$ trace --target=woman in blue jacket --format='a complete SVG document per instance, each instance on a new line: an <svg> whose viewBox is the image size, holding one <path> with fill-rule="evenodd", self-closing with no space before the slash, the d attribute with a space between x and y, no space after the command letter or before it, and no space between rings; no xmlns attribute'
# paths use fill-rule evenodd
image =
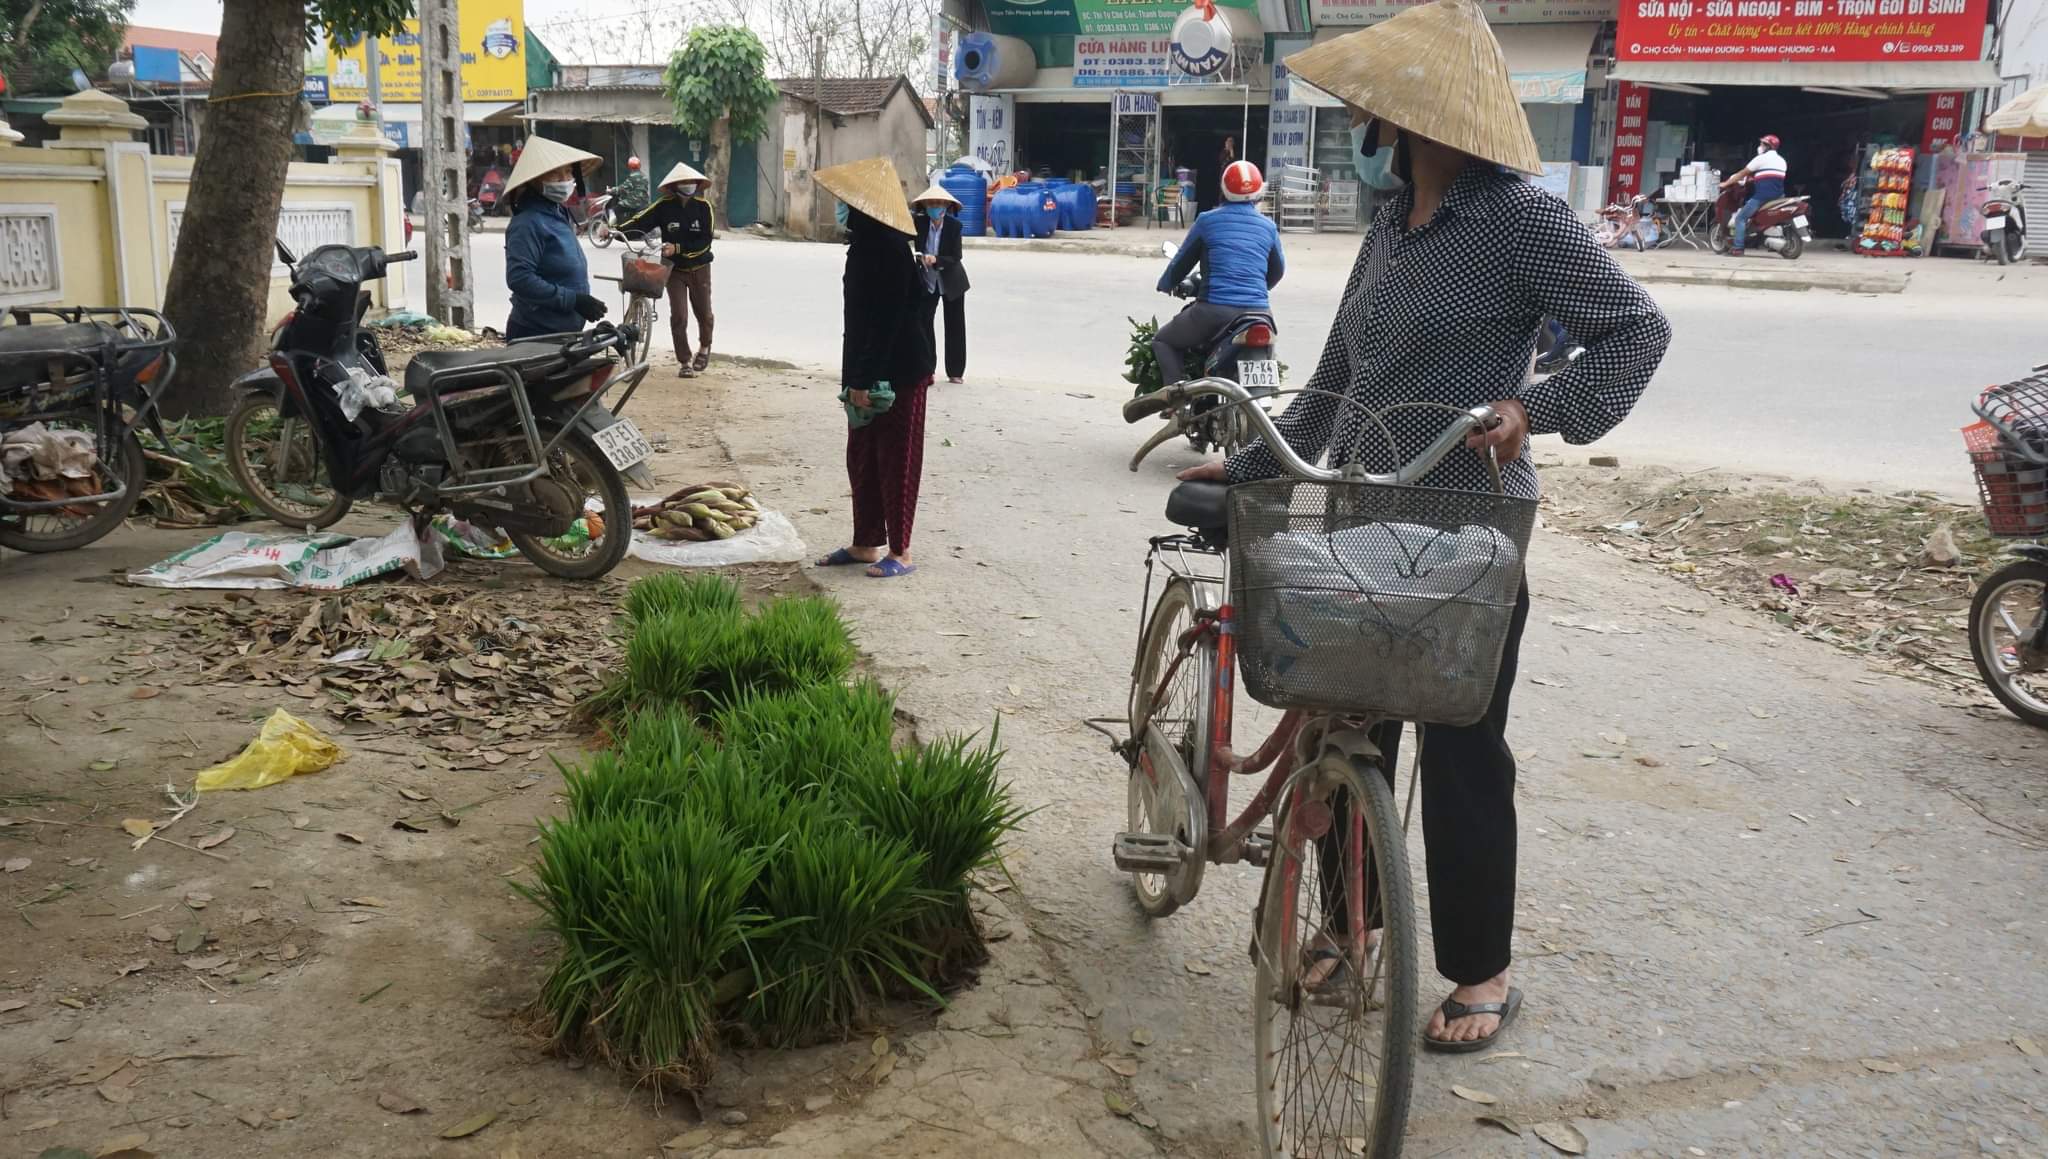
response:
<svg viewBox="0 0 2048 1159"><path fill-rule="evenodd" d="M608 310L604 303L591 294L587 262L577 237L574 219L565 204L584 187L584 178L601 163L596 156L544 138L530 136L508 182L505 196L514 209L504 242L506 278L512 304L504 335L508 340L575 331L602 318Z"/></svg>

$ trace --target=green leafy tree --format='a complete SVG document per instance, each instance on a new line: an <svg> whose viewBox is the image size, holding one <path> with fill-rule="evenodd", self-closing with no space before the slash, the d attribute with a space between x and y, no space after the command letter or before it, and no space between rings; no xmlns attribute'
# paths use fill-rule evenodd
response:
<svg viewBox="0 0 2048 1159"><path fill-rule="evenodd" d="M732 140L755 140L765 135L769 116L779 100L779 92L766 76L764 47L754 33L741 26L697 26L672 57L664 76L664 90L674 106L674 123L688 135L711 140L710 156L707 161L719 223L729 227L728 200Z"/></svg>
<svg viewBox="0 0 2048 1159"><path fill-rule="evenodd" d="M70 71L77 67L96 80L102 79L122 44L133 0L0 0L0 72L6 76L10 90L21 93L71 92Z"/></svg>
<svg viewBox="0 0 2048 1159"><path fill-rule="evenodd" d="M416 11L411 0L224 0L218 61L165 296L165 313L180 334L180 372L166 409L176 414L224 414L232 402L231 382L259 364L271 284L272 248L293 148L293 134L304 76L304 52L318 28L390 36Z"/></svg>

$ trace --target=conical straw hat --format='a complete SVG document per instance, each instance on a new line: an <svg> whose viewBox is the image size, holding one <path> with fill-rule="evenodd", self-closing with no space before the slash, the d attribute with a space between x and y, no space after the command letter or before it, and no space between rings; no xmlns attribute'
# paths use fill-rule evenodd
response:
<svg viewBox="0 0 2048 1159"><path fill-rule="evenodd" d="M693 182L708 185L709 179L703 174L684 162L678 162L660 182L658 188L664 189L678 183Z"/></svg>
<svg viewBox="0 0 2048 1159"><path fill-rule="evenodd" d="M2042 85L2025 91L1985 118L1984 125L1987 130L2024 137L2048 136L2048 85Z"/></svg>
<svg viewBox="0 0 2048 1159"><path fill-rule="evenodd" d="M1472 156L1527 173L1541 173L1543 164L1525 113L1515 95L1501 49L1475 0L1437 0L1404 12L1376 26L1319 44L1285 59L1287 68L1314 86L1393 125Z"/></svg>
<svg viewBox="0 0 2048 1159"><path fill-rule="evenodd" d="M526 140L520 157L507 182L505 192L508 197L516 190L563 166L576 165L581 167L586 178L600 165L601 159L597 156L556 141L531 135Z"/></svg>
<svg viewBox="0 0 2048 1159"><path fill-rule="evenodd" d="M962 204L955 196L935 182L931 186L910 200L913 208L930 201L942 201L950 204L953 208L958 209L962 208Z"/></svg>
<svg viewBox="0 0 2048 1159"><path fill-rule="evenodd" d="M885 157L875 157L834 166L814 173L816 182L852 208L903 234L915 235L916 228L903 194L903 188L891 161Z"/></svg>

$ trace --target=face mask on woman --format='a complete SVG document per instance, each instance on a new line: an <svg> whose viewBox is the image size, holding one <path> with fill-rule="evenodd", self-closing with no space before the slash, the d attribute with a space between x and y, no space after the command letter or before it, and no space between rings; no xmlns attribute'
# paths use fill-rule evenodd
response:
<svg viewBox="0 0 2048 1159"><path fill-rule="evenodd" d="M942 220L945 215L946 210L944 206L927 206L925 211L929 219L936 221Z"/></svg>
<svg viewBox="0 0 2048 1159"><path fill-rule="evenodd" d="M849 222L849 205L841 200L835 204L834 211L836 223L841 230L847 230Z"/></svg>
<svg viewBox="0 0 2048 1159"><path fill-rule="evenodd" d="M1369 120L1350 128L1353 151L1353 163L1360 180L1370 187L1383 192L1397 191L1407 184L1394 170L1395 148L1392 131L1375 121ZM1365 147L1369 141L1376 141L1376 148L1368 154Z"/></svg>
<svg viewBox="0 0 2048 1159"><path fill-rule="evenodd" d="M549 201L559 204L566 202L573 194L575 189L575 183L573 179L564 181L545 181L541 183L541 192Z"/></svg>

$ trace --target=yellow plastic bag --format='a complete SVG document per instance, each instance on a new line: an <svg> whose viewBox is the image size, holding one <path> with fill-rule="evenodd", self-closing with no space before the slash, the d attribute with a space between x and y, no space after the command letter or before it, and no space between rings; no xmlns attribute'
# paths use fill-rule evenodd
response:
<svg viewBox="0 0 2048 1159"><path fill-rule="evenodd" d="M340 747L301 720L278 708L264 723L257 739L235 758L199 772L196 779L197 790L255 789L280 782L297 774L322 771L346 755Z"/></svg>

